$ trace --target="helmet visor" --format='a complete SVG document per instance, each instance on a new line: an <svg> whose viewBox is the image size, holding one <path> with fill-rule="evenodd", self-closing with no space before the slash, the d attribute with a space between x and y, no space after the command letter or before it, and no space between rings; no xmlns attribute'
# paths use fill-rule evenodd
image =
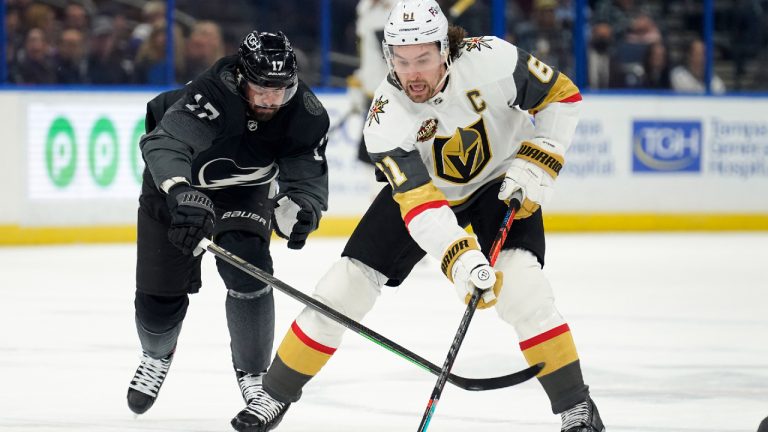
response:
<svg viewBox="0 0 768 432"><path fill-rule="evenodd" d="M432 43L416 45L391 45L384 43L383 49L389 68L393 71L399 74L406 74L429 71L437 69L445 62L445 58L441 54L439 49L431 49L438 48L436 44ZM429 49L419 49L415 47L425 47Z"/></svg>
<svg viewBox="0 0 768 432"><path fill-rule="evenodd" d="M278 108L287 104L292 98L296 94L298 86L296 84L286 87L269 87L261 86L246 80L242 80L246 82L244 96L250 105L261 108Z"/></svg>

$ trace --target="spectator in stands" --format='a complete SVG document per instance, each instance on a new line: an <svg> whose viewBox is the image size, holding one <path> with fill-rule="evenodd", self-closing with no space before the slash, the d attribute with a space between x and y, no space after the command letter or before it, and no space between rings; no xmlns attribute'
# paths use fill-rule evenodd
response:
<svg viewBox="0 0 768 432"><path fill-rule="evenodd" d="M18 55L18 60L11 74L12 81L21 84L52 84L56 82L56 77L48 43L45 34L41 29L35 28L28 31L23 50Z"/></svg>
<svg viewBox="0 0 768 432"><path fill-rule="evenodd" d="M559 26L564 29L572 30L573 23L575 19L574 14L574 6L572 0L559 0L558 5L555 11L555 16Z"/></svg>
<svg viewBox="0 0 768 432"><path fill-rule="evenodd" d="M612 28L610 24L602 22L598 22L592 26L590 43L587 51L588 61L588 79L590 88L594 89L617 88L625 87L625 83L621 66L616 59L613 53L612 46L614 42Z"/></svg>
<svg viewBox="0 0 768 432"><path fill-rule="evenodd" d="M142 43L148 39L155 25L157 25L165 21L166 15L166 6L164 1L153 0L147 2L142 9L142 22L136 25L131 35L132 52L137 52Z"/></svg>
<svg viewBox="0 0 768 432"><path fill-rule="evenodd" d="M17 51L22 47L24 40L21 30L22 25L21 20L21 14L17 8L9 8L6 10L5 21L6 65L10 68L11 65L15 64Z"/></svg>
<svg viewBox="0 0 768 432"><path fill-rule="evenodd" d="M56 70L57 83L62 84L81 84L87 82L87 64L85 60L85 48L84 37L81 31L74 28L70 28L63 31L60 37L58 49L54 59Z"/></svg>
<svg viewBox="0 0 768 432"><path fill-rule="evenodd" d="M132 82L132 64L116 49L113 22L112 18L104 16L95 18L90 40L90 51L87 62L87 68L90 82L94 84L123 84Z"/></svg>
<svg viewBox="0 0 768 432"><path fill-rule="evenodd" d="M695 39L689 43L686 52L686 57L685 64L676 67L672 70L670 78L671 84L673 89L679 92L700 93L704 93L706 88L705 81L705 44L699 39ZM722 80L713 73L711 81L711 91L716 94L725 93L725 86Z"/></svg>
<svg viewBox="0 0 768 432"><path fill-rule="evenodd" d="M106 7L100 8L102 15L107 16L111 19L112 25L112 33L114 40L114 48L123 58L132 59L135 57L136 51L132 44L132 34L135 24L129 21L124 10L114 3L110 3L110 7Z"/></svg>
<svg viewBox="0 0 768 432"><path fill-rule="evenodd" d="M640 13L631 20L630 26L625 38L625 42L632 44L649 45L653 43L660 42L662 39L661 32L651 16L645 13Z"/></svg>
<svg viewBox="0 0 768 432"><path fill-rule="evenodd" d="M44 4L35 3L26 8L24 15L25 19L24 22L27 32L32 29L38 29L42 31L46 40L54 40L57 32L57 26L56 17L53 9L49 6Z"/></svg>
<svg viewBox="0 0 768 432"><path fill-rule="evenodd" d="M83 5L76 3L68 3L64 10L63 29L73 29L79 31L81 35L87 35L89 28L88 14Z"/></svg>
<svg viewBox="0 0 768 432"><path fill-rule="evenodd" d="M593 18L594 22L599 22L610 23L613 28L613 37L618 41L622 41L629 30L634 17L642 13L650 14L646 8L637 5L634 0L599 0L596 5Z"/></svg>
<svg viewBox="0 0 768 432"><path fill-rule="evenodd" d="M166 25L164 21L155 23L148 39L144 41L140 47L135 60L135 67L137 82L144 84L164 85L169 84L168 80L167 70L168 64L166 56ZM174 57L175 73L177 77L184 77L184 40L182 32L178 26L174 26Z"/></svg>
<svg viewBox="0 0 768 432"><path fill-rule="evenodd" d="M556 68L564 73L569 74L572 56L571 41L571 32L565 30L556 18L557 0L534 0L533 5L532 16L533 20L526 25L521 27L517 38L519 47L532 53L543 62Z"/></svg>
<svg viewBox="0 0 768 432"><path fill-rule="evenodd" d="M207 69L220 58L224 56L224 45L220 27L215 23L211 21L199 21L193 26L185 44L185 74L177 74L179 82L187 82L194 79L201 73Z"/></svg>
<svg viewBox="0 0 768 432"><path fill-rule="evenodd" d="M656 42L649 45L645 53L643 63L643 73L642 87L652 89L671 89L670 76L670 68L667 50L663 43Z"/></svg>
<svg viewBox="0 0 768 432"><path fill-rule="evenodd" d="M760 53L761 49L765 50L768 40L764 39L768 25L764 11L758 0L736 0L730 9L730 13L727 17L728 38L730 42L730 52L734 65L734 88L743 89L745 79L749 82L748 71L748 65ZM757 69L764 69L763 66Z"/></svg>

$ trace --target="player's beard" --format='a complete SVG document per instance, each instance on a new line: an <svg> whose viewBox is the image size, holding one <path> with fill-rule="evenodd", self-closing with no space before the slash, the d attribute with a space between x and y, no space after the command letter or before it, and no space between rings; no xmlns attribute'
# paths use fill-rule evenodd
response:
<svg viewBox="0 0 768 432"><path fill-rule="evenodd" d="M406 94L413 102L420 103L424 102L428 100L435 94L435 90L434 86L430 85L426 80L421 79L419 80L414 80L406 82L403 87ZM411 87L413 85L423 85L425 89L417 93L412 90Z"/></svg>
<svg viewBox="0 0 768 432"><path fill-rule="evenodd" d="M251 104L251 113L255 120L259 122L263 122L271 120L277 112L279 108L270 109L266 108L258 107Z"/></svg>

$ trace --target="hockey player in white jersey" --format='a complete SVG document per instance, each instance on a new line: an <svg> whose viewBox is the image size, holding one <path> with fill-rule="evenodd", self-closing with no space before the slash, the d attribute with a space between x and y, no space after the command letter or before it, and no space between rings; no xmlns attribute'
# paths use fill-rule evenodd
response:
<svg viewBox="0 0 768 432"><path fill-rule="evenodd" d="M363 130L369 155L388 182L365 213L338 260L318 283L314 297L358 321L371 310L384 285L398 286L426 252L438 260L445 275L455 286L461 299L466 302L475 288L484 289L479 308L494 307L501 320L515 328L521 349L528 364L547 363L537 377L549 398L553 413L560 414L562 432L603 432L603 423L583 379L578 354L568 324L555 307L553 291L543 273L545 242L541 208L550 198L578 120L580 92L568 78L517 47L492 36L465 38L463 29L450 26L435 0L407 0L397 3L386 22L383 48L390 74L378 87ZM273 416L281 416L289 405L299 399L303 386L321 370L340 344L344 328L307 307L292 323L262 384L278 408ZM493 270L486 257L512 194L518 190L524 197ZM275 426L270 415L262 415L252 431L267 431ZM474 236L463 229L472 224Z"/></svg>

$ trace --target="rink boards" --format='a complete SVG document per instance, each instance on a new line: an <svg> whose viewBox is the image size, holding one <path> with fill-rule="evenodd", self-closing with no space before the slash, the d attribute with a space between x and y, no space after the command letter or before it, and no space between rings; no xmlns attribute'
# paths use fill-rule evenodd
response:
<svg viewBox="0 0 768 432"><path fill-rule="evenodd" d="M586 95L580 124L558 181L555 197L547 207L546 225L549 231L693 230L768 230L768 98L739 97L675 97L630 95ZM150 92L80 92L8 91L0 93L5 115L0 119L0 130L4 131L5 160L0 175L6 194L0 213L0 244L130 241L135 238L135 217L143 162L136 144L144 129L145 102L155 94ZM327 235L348 235L365 209L374 190L371 169L355 159L364 114L350 115L345 93L319 93L334 126L326 153L330 171L330 205L318 234Z"/></svg>

